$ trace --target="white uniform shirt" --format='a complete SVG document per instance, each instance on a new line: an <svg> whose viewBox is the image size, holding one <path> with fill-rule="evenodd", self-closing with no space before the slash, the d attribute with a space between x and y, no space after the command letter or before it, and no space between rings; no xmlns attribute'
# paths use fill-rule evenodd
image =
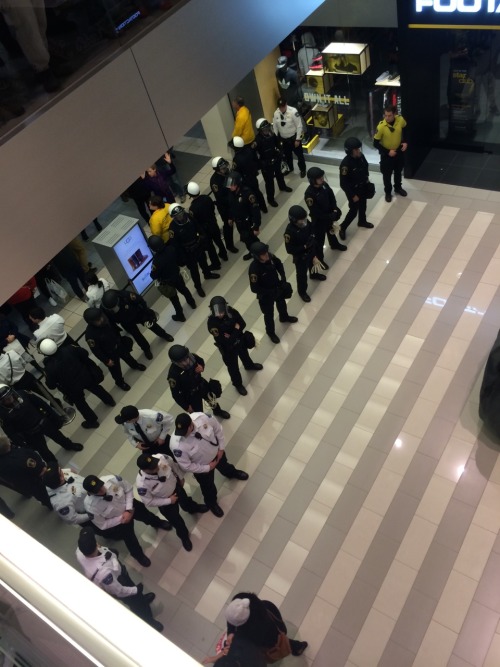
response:
<svg viewBox="0 0 500 667"><path fill-rule="evenodd" d="M62 469L66 483L56 489L47 488L47 490L51 504L54 510L63 521L70 524L81 524L91 520L85 508L85 500L87 493L83 487L83 477L74 473L69 469Z"/></svg>
<svg viewBox="0 0 500 667"><path fill-rule="evenodd" d="M84 502L85 509L90 516L91 521L101 530L106 530L120 524L122 515L125 511L133 509L133 487L128 481L124 480L119 476L107 475L99 478L104 482L104 487L106 494L114 497L111 501L106 501L103 496L95 495L86 495Z"/></svg>
<svg viewBox="0 0 500 667"><path fill-rule="evenodd" d="M159 438L164 440L174 424L174 420L173 416L166 412L158 410L140 409L137 423L147 437L150 443L154 443ZM131 444L136 447L142 440L136 428L136 423L124 423L123 427Z"/></svg>
<svg viewBox="0 0 500 667"><path fill-rule="evenodd" d="M98 548L99 554L94 557L87 557L81 552L79 548L76 549L76 557L86 577L98 586L113 596L120 598L129 597L138 593L136 586L132 587L123 586L118 580L122 567L116 555L106 547L100 546Z"/></svg>
<svg viewBox="0 0 500 667"><path fill-rule="evenodd" d="M12 385L19 381L25 375L25 363L21 356L17 352L10 350L0 355L0 382L5 384Z"/></svg>
<svg viewBox="0 0 500 667"><path fill-rule="evenodd" d="M299 139L301 139L303 132L302 120L297 110L293 107L287 105L286 111L282 114L279 108L275 111L273 118L273 126L275 134L285 139L295 136ZM280 125L283 121L285 125Z"/></svg>
<svg viewBox="0 0 500 667"><path fill-rule="evenodd" d="M161 454L157 454L152 457L159 460L159 468L157 473L153 474L140 470L137 476L136 481L137 491L141 501L148 507L157 507L171 504L170 496L174 493L178 479L183 479L183 474L178 464L174 462L172 458ZM164 482L158 478L165 478Z"/></svg>
<svg viewBox="0 0 500 667"><path fill-rule="evenodd" d="M34 332L34 336L37 341L46 338L50 338L56 343L58 347L63 343L67 336L67 334L64 329L64 320L59 314L54 314L47 317L40 322L38 329Z"/></svg>
<svg viewBox="0 0 500 667"><path fill-rule="evenodd" d="M209 472L209 465L217 455L219 450L224 450L225 446L224 434L221 425L214 417L210 417L201 412L190 414L195 427L192 433L186 436L171 436L170 447L179 465L184 472L201 473Z"/></svg>
<svg viewBox="0 0 500 667"><path fill-rule="evenodd" d="M89 307L94 307L99 308L101 304L104 293L110 289L110 283L103 278L98 279L102 283L102 287L97 284L95 285L89 285L86 294L88 300L87 305Z"/></svg>

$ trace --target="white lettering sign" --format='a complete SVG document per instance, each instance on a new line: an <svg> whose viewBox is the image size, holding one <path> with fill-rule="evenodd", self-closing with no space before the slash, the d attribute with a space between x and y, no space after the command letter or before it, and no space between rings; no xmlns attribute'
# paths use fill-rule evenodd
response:
<svg viewBox="0 0 500 667"><path fill-rule="evenodd" d="M429 8L438 13L467 13L471 14L478 13L484 9L487 13L500 13L500 0L415 0L416 13L420 13Z"/></svg>

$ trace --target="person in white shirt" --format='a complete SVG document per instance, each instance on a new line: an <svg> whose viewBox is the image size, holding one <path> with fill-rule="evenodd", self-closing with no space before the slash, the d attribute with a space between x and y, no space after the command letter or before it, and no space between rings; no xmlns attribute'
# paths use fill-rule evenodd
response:
<svg viewBox="0 0 500 667"><path fill-rule="evenodd" d="M94 307L98 308L101 306L102 298L105 292L109 290L111 286L107 280L103 278L99 278L96 274L88 275L87 281L89 285L86 294L88 307Z"/></svg>
<svg viewBox="0 0 500 667"><path fill-rule="evenodd" d="M170 439L169 432L173 427L174 423L174 419L172 415L166 412L160 410L140 409L134 406L129 405L122 408L119 415L115 417L115 422L122 425L131 445L141 450L150 454L160 453L171 454L169 446Z"/></svg>
<svg viewBox="0 0 500 667"><path fill-rule="evenodd" d="M293 162L293 152L296 155L301 178L306 177L306 165L302 147L303 127L302 118L296 108L289 106L284 98L279 98L277 104L278 105L273 117L273 128L276 136L280 137L284 158L288 166L289 173L294 171Z"/></svg>
<svg viewBox="0 0 500 667"><path fill-rule="evenodd" d="M74 525L90 524L90 518L85 508L84 501L87 494L83 487L83 477L75 473L70 468L62 469L55 460L54 462L48 462L46 471L42 478L47 490L51 505L60 518L66 523Z"/></svg>
<svg viewBox="0 0 500 667"><path fill-rule="evenodd" d="M77 344L67 333L64 328L64 319L58 314L47 316L42 307L35 307L30 312L29 317L32 322L39 326L34 332L34 336L37 342L46 338L52 339L58 346L70 344L76 345Z"/></svg>
<svg viewBox="0 0 500 667"><path fill-rule="evenodd" d="M44 391L39 382L31 372L26 367L26 360L14 350L7 350L3 352L0 351L0 383L6 384L14 388L34 392L45 398L47 397L47 390Z"/></svg>

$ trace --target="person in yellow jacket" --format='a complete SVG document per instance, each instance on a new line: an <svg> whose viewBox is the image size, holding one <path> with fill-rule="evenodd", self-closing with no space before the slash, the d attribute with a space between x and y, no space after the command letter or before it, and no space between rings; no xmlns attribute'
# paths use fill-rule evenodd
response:
<svg viewBox="0 0 500 667"><path fill-rule="evenodd" d="M402 175L404 164L404 154L407 149L407 144L404 138L404 129L407 124L404 118L396 113L396 107L389 105L384 108L384 119L378 123L377 130L374 136L374 145L380 154L380 170L383 176L386 203L392 201L392 186L391 177L394 172L394 189L395 193L403 197L407 197L407 193L402 186Z"/></svg>
<svg viewBox="0 0 500 667"><path fill-rule="evenodd" d="M236 97L232 103L233 108L236 113L234 127L232 134L233 139L236 136L241 137L246 145L252 144L255 140L255 136L251 114L249 110L245 105L243 97Z"/></svg>
<svg viewBox="0 0 500 667"><path fill-rule="evenodd" d="M169 206L165 204L162 197L155 195L150 198L148 205L152 212L149 223L152 235L160 236L165 243L169 240L169 229L172 219L168 211Z"/></svg>

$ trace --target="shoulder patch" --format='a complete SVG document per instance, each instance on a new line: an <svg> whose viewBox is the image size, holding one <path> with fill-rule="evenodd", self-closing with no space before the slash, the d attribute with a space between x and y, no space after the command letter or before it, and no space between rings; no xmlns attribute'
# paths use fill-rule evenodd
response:
<svg viewBox="0 0 500 667"><path fill-rule="evenodd" d="M349 170L347 166L343 166L342 168L341 166L341 175L343 175L343 176L347 175Z"/></svg>
<svg viewBox="0 0 500 667"><path fill-rule="evenodd" d="M145 496L147 492L146 488L142 487L137 487L138 495L143 496Z"/></svg>
<svg viewBox="0 0 500 667"><path fill-rule="evenodd" d="M248 199L250 203L254 204L256 203L256 199L255 195L251 194Z"/></svg>
<svg viewBox="0 0 500 667"><path fill-rule="evenodd" d="M26 460L26 464L28 468L35 468L37 464L36 465L36 460L31 457Z"/></svg>
<svg viewBox="0 0 500 667"><path fill-rule="evenodd" d="M158 412L156 418L156 422L161 423L163 421L163 417L162 413Z"/></svg>
<svg viewBox="0 0 500 667"><path fill-rule="evenodd" d="M250 274L250 282L252 283L256 283L258 279L258 276L255 274Z"/></svg>
<svg viewBox="0 0 500 667"><path fill-rule="evenodd" d="M175 388L176 384L176 380L173 378L168 378L168 382L171 388L171 389Z"/></svg>
<svg viewBox="0 0 500 667"><path fill-rule="evenodd" d="M106 576L102 581L103 584L106 585L110 585L113 581L113 575L110 573L106 575Z"/></svg>
<svg viewBox="0 0 500 667"><path fill-rule="evenodd" d="M297 117L299 117L299 114L297 110L295 113L296 118Z"/></svg>
<svg viewBox="0 0 500 667"><path fill-rule="evenodd" d="M219 334L219 330L216 328L212 328L208 331L214 336L218 336Z"/></svg>
<svg viewBox="0 0 500 667"><path fill-rule="evenodd" d="M70 508L67 506L65 507L64 507L59 510L59 514L63 515L61 516L65 516L70 513Z"/></svg>
<svg viewBox="0 0 500 667"><path fill-rule="evenodd" d="M310 208L313 204L314 203L312 198L306 198L305 201L307 206Z"/></svg>
<svg viewBox="0 0 500 667"><path fill-rule="evenodd" d="M90 348L96 347L95 346L95 341L92 339L87 339L87 342Z"/></svg>
<svg viewBox="0 0 500 667"><path fill-rule="evenodd" d="M174 456L177 457L181 457L183 453L182 450L176 449L174 449L173 452Z"/></svg>

